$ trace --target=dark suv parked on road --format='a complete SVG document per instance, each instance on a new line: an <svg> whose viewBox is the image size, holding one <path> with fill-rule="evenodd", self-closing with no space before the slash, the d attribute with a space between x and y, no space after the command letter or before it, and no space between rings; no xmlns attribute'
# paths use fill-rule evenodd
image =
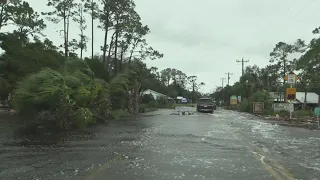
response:
<svg viewBox="0 0 320 180"><path fill-rule="evenodd" d="M214 102L211 98L200 98L199 100L198 98L197 105L197 112L208 112L213 113L213 112L216 108L216 104Z"/></svg>

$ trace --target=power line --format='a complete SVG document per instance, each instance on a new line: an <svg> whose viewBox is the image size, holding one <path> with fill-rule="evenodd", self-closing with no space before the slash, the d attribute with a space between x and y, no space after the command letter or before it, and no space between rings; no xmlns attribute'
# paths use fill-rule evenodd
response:
<svg viewBox="0 0 320 180"><path fill-rule="evenodd" d="M229 72L224 74L227 74L227 84L229 87L230 76L234 74Z"/></svg>
<svg viewBox="0 0 320 180"><path fill-rule="evenodd" d="M250 62L248 61L250 60L245 60L242 58L241 60L237 60L235 61L239 63L240 61L242 65L242 77L244 74L244 63Z"/></svg>

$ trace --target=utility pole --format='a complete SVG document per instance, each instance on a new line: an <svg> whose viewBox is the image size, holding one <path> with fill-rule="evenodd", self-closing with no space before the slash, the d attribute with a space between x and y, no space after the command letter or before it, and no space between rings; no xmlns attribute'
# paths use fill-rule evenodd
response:
<svg viewBox="0 0 320 180"><path fill-rule="evenodd" d="M246 63L250 61L248 60L245 61L242 57L241 61L239 60L237 60L235 61L239 63L240 61L242 65L242 78L244 75L244 63ZM241 103L243 100L243 95L241 92Z"/></svg>
<svg viewBox="0 0 320 180"><path fill-rule="evenodd" d="M233 73L227 72L229 73L224 73L227 74L227 84L229 87L230 75L233 75Z"/></svg>
<svg viewBox="0 0 320 180"><path fill-rule="evenodd" d="M236 60L236 62L241 62L242 66L242 77L244 74L244 63L246 63L250 61L248 60L245 61L242 57L242 60Z"/></svg>
<svg viewBox="0 0 320 180"><path fill-rule="evenodd" d="M222 88L223 90L225 78L220 78L222 82Z"/></svg>

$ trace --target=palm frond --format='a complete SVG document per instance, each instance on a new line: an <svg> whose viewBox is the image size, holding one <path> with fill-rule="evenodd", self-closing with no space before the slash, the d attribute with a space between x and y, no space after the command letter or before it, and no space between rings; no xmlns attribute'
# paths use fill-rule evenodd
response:
<svg viewBox="0 0 320 180"><path fill-rule="evenodd" d="M20 82L18 83L16 88L13 92L13 102L12 100L13 105L19 109L23 108L26 105L34 104L34 105L43 103L54 102L61 100L57 97L66 95L67 91L67 88L65 84L64 77L58 72L48 68L44 68L44 69L38 72L39 73L32 74L28 76Z"/></svg>
<svg viewBox="0 0 320 180"><path fill-rule="evenodd" d="M129 82L130 84L129 78L130 78L129 74L125 73L121 74L120 74L115 77L110 81L109 86L109 90L110 94L113 94L126 92Z"/></svg>

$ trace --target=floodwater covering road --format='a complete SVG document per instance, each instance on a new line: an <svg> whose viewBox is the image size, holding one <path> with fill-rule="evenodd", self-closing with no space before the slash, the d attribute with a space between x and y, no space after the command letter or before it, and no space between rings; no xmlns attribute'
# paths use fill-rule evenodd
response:
<svg viewBox="0 0 320 180"><path fill-rule="evenodd" d="M195 180L199 179L222 180L269 180L273 179L280 180L292 180L296 179L311 180L320 179L320 154L319 147L320 135L319 131L273 125L259 120L255 116L219 109L212 114L198 113L191 115L171 115L175 110L160 110L133 120L115 121L108 125L91 128L88 133L68 136L56 144L30 142L26 140L21 141L4 136L0 136L0 179L45 179L124 180L169 180L178 179Z"/></svg>

